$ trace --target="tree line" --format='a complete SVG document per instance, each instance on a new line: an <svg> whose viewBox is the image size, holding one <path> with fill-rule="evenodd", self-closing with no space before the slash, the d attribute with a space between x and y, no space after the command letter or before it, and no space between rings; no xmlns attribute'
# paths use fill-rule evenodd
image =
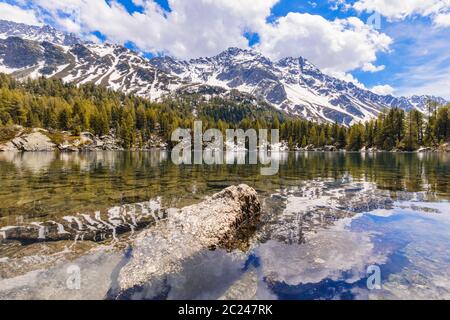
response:
<svg viewBox="0 0 450 320"><path fill-rule="evenodd" d="M192 129L194 120L203 120L203 129L217 128L225 132L226 129L271 129L280 129L280 139L287 141L291 148L309 146L322 147L328 145L332 145L339 149L345 149L355 151L364 148L376 148L380 150L391 150L395 149L411 151L423 146L435 147L444 142L450 141L449 106L438 106L435 102L429 101L427 116L416 110L406 111L399 109L389 109L379 114L378 118L365 123L360 123L347 127L337 124L323 124L291 117L266 104L262 103L256 107L251 99L236 94L226 98L216 97L209 100L200 95L183 95L175 97L169 97L160 102L155 102L130 94L126 94L91 84L75 85L55 79L40 78L35 80L17 81L5 74L0 74L0 128L16 124L28 127L39 127L51 130L68 131L77 136L83 131L89 131L99 136L114 133L122 142L123 148L140 147L153 136L156 135L169 142L172 131L179 127Z"/></svg>
<svg viewBox="0 0 450 320"><path fill-rule="evenodd" d="M302 120L289 120L283 123L280 127L282 139L289 142L289 146L299 146L303 147L310 145L317 147L323 147L327 145L332 145L339 149L345 149L351 151L358 151L364 148L391 151L395 149L402 151L413 151L423 146L435 148L444 143L450 141L450 120L449 105L439 107L435 102L429 101L427 115L415 109L408 112L397 108L387 109L379 114L377 118L367 122L354 124L348 128L337 124L328 124L322 125Z"/></svg>

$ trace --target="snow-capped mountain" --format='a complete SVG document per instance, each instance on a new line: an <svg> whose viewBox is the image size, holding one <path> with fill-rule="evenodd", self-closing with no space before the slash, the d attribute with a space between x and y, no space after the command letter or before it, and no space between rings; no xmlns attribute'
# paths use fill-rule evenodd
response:
<svg viewBox="0 0 450 320"><path fill-rule="evenodd" d="M425 113L427 101L432 100L441 103L446 103L445 99L429 96L416 96L408 98L378 95L355 85L329 76L323 73L305 58L286 58L274 62L255 51L231 48L214 57L195 59L188 61L181 61L168 57L155 58L151 60L152 64L161 69L188 82L199 83L247 92L252 94L293 115L299 115L307 119L312 120L335 122L346 124L370 119L387 107L398 107L407 110L416 108Z"/></svg>
<svg viewBox="0 0 450 320"><path fill-rule="evenodd" d="M445 99L428 96L403 97L383 96L358 87L353 84L326 75L304 58L286 58L279 61L272 61L255 51L231 48L213 57L183 61L168 57L162 57L147 59L130 50L118 45L85 42L70 34L66 34L47 26L42 27L30 26L0 20L0 72L5 72L19 78L42 76L60 78L67 82L82 83L94 83L128 93L133 93L154 100L167 95L175 95L185 91L221 95L229 93L235 90L252 95L293 116L298 116L311 120L347 124L370 119L387 107L398 107L407 110L416 108L424 112L428 101L433 100L439 103L446 103Z"/></svg>
<svg viewBox="0 0 450 320"><path fill-rule="evenodd" d="M58 30L49 26L42 26L42 27L23 24L4 20L0 20L0 39L5 39L9 37L19 37L23 39L36 41L41 42L47 41L48 42L59 45L66 45L68 46L83 43L80 39L73 34L65 33Z"/></svg>
<svg viewBox="0 0 450 320"><path fill-rule="evenodd" d="M84 42L72 35L67 35L47 26L42 27L28 26L6 21L0 21L0 72L8 73L17 78L36 77L42 76L60 78L67 82L73 82L77 84L93 83L128 93L133 93L150 99L157 100L163 95L167 95L182 86L182 82L178 77L174 77L154 67L149 61L138 54L122 46L110 44L97 44L90 42Z"/></svg>

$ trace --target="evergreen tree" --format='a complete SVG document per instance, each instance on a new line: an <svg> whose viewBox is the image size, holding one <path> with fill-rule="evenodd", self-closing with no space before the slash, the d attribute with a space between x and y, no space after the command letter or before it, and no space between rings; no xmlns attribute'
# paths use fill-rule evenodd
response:
<svg viewBox="0 0 450 320"><path fill-rule="evenodd" d="M132 147L134 142L135 135L134 130L134 120L131 114L129 113L125 113L123 121L121 123L119 133L120 137L122 141L122 146L126 149L128 149Z"/></svg>
<svg viewBox="0 0 450 320"><path fill-rule="evenodd" d="M433 132L438 142L445 142L450 140L450 128L449 123L450 125L449 117L450 115L448 106L439 109L436 116L436 121L433 128Z"/></svg>
<svg viewBox="0 0 450 320"><path fill-rule="evenodd" d="M419 145L418 139L418 135L417 131L418 131L416 123L414 120L414 116L413 112L409 112L407 118L406 133L402 142L402 149L406 151L412 151L417 149Z"/></svg>
<svg viewBox="0 0 450 320"><path fill-rule="evenodd" d="M351 127L348 134L347 150L352 151L358 151L364 147L364 126L361 124L356 124Z"/></svg>

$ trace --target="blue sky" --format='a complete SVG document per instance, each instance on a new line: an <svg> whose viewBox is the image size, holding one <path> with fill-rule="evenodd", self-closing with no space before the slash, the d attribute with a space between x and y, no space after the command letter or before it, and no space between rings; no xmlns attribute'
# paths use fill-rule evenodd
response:
<svg viewBox="0 0 450 320"><path fill-rule="evenodd" d="M450 99L450 0L320 0L315 1L287 0L73 0L0 0L0 17L18 21L39 24L45 23L95 41L107 41L124 44L147 55L166 54L185 59L216 54L230 46L255 49L274 60L287 56L304 56L328 74L352 81L380 93L392 93L396 95L428 94L439 95Z"/></svg>

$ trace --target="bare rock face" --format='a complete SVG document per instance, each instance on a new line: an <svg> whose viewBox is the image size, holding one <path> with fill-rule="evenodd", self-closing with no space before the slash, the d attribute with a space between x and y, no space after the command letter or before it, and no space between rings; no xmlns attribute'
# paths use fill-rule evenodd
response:
<svg viewBox="0 0 450 320"><path fill-rule="evenodd" d="M34 130L33 132L28 134L24 134L12 140L11 143L20 151L52 151L56 149L56 145L44 134L38 130Z"/></svg>
<svg viewBox="0 0 450 320"><path fill-rule="evenodd" d="M179 210L175 209L168 212L168 218L155 226L141 233L135 240L130 260L120 271L117 282L117 288L111 288L109 297L115 299L127 298L128 299L139 298L141 294L147 297L151 296L151 292L155 291L155 296L164 286L165 280L169 275L182 270L184 262L202 251L219 247L228 248L239 246L239 241L255 226L260 214L261 206L255 190L246 185L239 185L230 187L216 194L199 204L190 206Z"/></svg>
<svg viewBox="0 0 450 320"><path fill-rule="evenodd" d="M0 152L17 152L19 151L12 141L13 139L20 136L24 129L23 127L18 125L13 125L15 126L9 126L1 129L3 138L4 140L6 137L6 141L1 141L0 144Z"/></svg>
<svg viewBox="0 0 450 320"><path fill-rule="evenodd" d="M15 145L10 141L3 144L0 144L0 152L7 151L19 151Z"/></svg>

